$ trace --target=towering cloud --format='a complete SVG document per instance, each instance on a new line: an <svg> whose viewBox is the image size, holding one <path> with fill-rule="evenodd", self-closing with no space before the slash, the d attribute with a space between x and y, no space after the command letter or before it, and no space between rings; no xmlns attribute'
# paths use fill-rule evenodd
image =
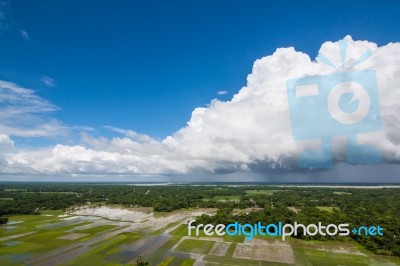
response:
<svg viewBox="0 0 400 266"><path fill-rule="evenodd" d="M0 121L0 146L9 145L9 152L1 154L4 167L0 168L3 173L55 173L132 174L154 174L193 173L197 171L206 171L217 173L259 171L263 169L290 169L295 172L299 153L308 147L319 146L319 140L300 142L293 139L286 86L286 81L291 78L331 74L337 71L328 65L312 59L308 55L291 48L280 48L270 55L255 61L252 72L247 78L247 85L239 90L229 102L213 100L209 106L196 108L186 126L161 141L156 140L148 136L134 131L108 127L108 129L121 133L121 137L109 139L105 138L96 138L86 133L82 134L81 144L73 146L63 144L37 149L20 150L13 148L9 136L32 136L36 134L46 136L46 127L49 135L64 128L58 123L47 121L39 126L29 128L25 133L16 125L11 125L7 115L20 124L24 123L23 118L30 118L33 113L53 111L57 108L34 95L32 91L7 83L1 82L0 99L20 103L21 99L12 95L21 94L30 105L21 104L17 109L5 112ZM379 47L374 43L366 41L353 41L349 36L345 38L348 44L345 66L352 65L369 48L373 56L354 66L354 70L372 69L376 71L383 128L381 131L361 134L358 141L378 147L382 154L383 162L398 164L400 160L400 88L400 43L392 43ZM335 66L342 66L338 42L325 42L319 51ZM337 163L344 161L345 148L343 138L339 137L334 140L334 158Z"/></svg>

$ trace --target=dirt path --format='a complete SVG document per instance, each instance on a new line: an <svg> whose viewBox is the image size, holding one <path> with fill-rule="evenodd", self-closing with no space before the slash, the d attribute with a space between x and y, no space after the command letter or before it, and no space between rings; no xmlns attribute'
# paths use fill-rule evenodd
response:
<svg viewBox="0 0 400 266"><path fill-rule="evenodd" d="M6 241L17 238L33 234L34 233L36 233L36 231L31 231L33 232L29 232L16 235L9 236L0 238L0 241Z"/></svg>

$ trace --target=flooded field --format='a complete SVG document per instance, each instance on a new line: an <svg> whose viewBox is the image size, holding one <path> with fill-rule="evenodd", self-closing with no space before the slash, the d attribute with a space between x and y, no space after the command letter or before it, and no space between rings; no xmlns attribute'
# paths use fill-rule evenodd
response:
<svg viewBox="0 0 400 266"><path fill-rule="evenodd" d="M172 237L167 233L181 224L194 217L205 213L210 214L215 213L215 209L201 209L177 211L163 214L153 213L151 209L128 209L117 207L98 207L84 206L76 209L72 209L64 213L50 211L41 215L21 215L12 217L7 225L0 227L0 265L90 265L107 262L118 264L134 263L138 256L148 257L154 253ZM157 261L162 261L163 257L159 257Z"/></svg>
<svg viewBox="0 0 400 266"><path fill-rule="evenodd" d="M279 263L281 265L334 265L383 265L400 265L398 259L375 256L353 243L329 242L310 242L293 239L283 242L276 239L264 239L256 238L250 241L245 241L243 236L208 237L203 234L197 237L187 235L187 221L202 214L214 214L217 209L188 209L166 213L155 213L149 208L123 208L116 206L100 206L94 207L89 205L82 207L71 209L64 213L60 211L43 211L43 215L20 215L10 217L10 221L7 225L0 227L0 265L38 265L42 266L63 265L135 265L137 257L141 256L153 265L267 265Z"/></svg>

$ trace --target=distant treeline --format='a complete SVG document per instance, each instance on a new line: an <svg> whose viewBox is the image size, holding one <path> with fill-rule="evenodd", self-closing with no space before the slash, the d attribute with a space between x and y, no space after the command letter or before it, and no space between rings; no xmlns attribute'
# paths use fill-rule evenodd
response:
<svg viewBox="0 0 400 266"><path fill-rule="evenodd" d="M178 185L156 186L142 186L94 184L48 183L0 183L0 223L6 223L8 215L19 214L39 214L42 209L60 209L64 210L72 206L87 204L95 205L110 204L119 204L128 207L153 207L154 211L165 212L186 208L218 208L217 215L213 216L204 215L197 219L198 223L226 224L237 221L243 224L260 222L275 223L281 221L287 223L292 223L296 222L306 224L322 222L323 224L336 223L350 223L350 228L362 226L379 225L384 228L384 236L366 236L350 235L353 239L377 254L400 256L400 204L399 189L393 188L371 189L337 188L288 187L284 188L263 185L249 186L198 186ZM333 239L346 242L347 237L307 236L300 234L298 238L325 240ZM244 209L246 208L259 208L248 213L235 213L234 209Z"/></svg>

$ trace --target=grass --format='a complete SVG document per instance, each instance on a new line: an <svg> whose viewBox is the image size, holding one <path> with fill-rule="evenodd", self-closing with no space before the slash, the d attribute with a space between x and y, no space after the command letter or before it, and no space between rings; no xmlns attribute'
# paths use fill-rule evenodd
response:
<svg viewBox="0 0 400 266"><path fill-rule="evenodd" d="M183 261L181 265L184 266L190 266L194 265L195 260L193 259L187 259L183 260Z"/></svg>
<svg viewBox="0 0 400 266"><path fill-rule="evenodd" d="M232 243L229 247L225 255L225 257L232 257L233 254L236 248L237 244L238 243Z"/></svg>
<svg viewBox="0 0 400 266"><path fill-rule="evenodd" d="M113 237L104 242L94 247L89 251L83 254L64 264L65 265L123 265L116 261L109 261L110 256L119 252L119 248L124 244L132 243L132 242L136 241L142 237L142 236L136 233L124 233ZM109 264L105 264L106 260ZM118 257L115 258L118 259Z"/></svg>
<svg viewBox="0 0 400 266"><path fill-rule="evenodd" d="M248 196L255 195L272 195L274 193L283 191L285 190L246 190L246 195L250 195Z"/></svg>
<svg viewBox="0 0 400 266"><path fill-rule="evenodd" d="M193 259L184 259L171 256L167 256L160 264L157 265L162 266L183 266L190 266L194 264L195 260Z"/></svg>
<svg viewBox="0 0 400 266"><path fill-rule="evenodd" d="M213 197L213 200L220 201L240 201L241 196L233 195L229 196L217 196Z"/></svg>
<svg viewBox="0 0 400 266"><path fill-rule="evenodd" d="M327 241L309 240L305 241L300 239L290 237L287 241L294 249L303 249L322 250L320 249L327 250L345 250L349 253L361 254L367 255L372 254L359 244L349 239L349 240L345 242L331 241Z"/></svg>
<svg viewBox="0 0 400 266"><path fill-rule="evenodd" d="M170 264L174 259L174 257L170 256L166 257L159 265L160 266L166 266L170 265Z"/></svg>
<svg viewBox="0 0 400 266"><path fill-rule="evenodd" d="M22 191L25 193L29 194L33 193L48 194L66 194L75 195L79 193L67 191L66 192L60 191L61 192L54 191L56 192L50 191Z"/></svg>
<svg viewBox="0 0 400 266"><path fill-rule="evenodd" d="M166 226L163 227L157 230L150 233L150 235L159 235L163 233L170 228L171 228L179 224L182 221L179 221L171 223Z"/></svg>
<svg viewBox="0 0 400 266"><path fill-rule="evenodd" d="M241 235L242 236L237 235L231 236L226 234L223 236L224 242L242 243L244 242L245 236Z"/></svg>
<svg viewBox="0 0 400 266"><path fill-rule="evenodd" d="M36 227L59 221L59 219L52 216L32 215L17 215L15 216L11 216L9 220L9 221L14 222L22 222L14 225L12 225L16 227L15 228L8 230L5 229L0 227L0 237L10 236L13 235L31 232L36 230Z"/></svg>
<svg viewBox="0 0 400 266"><path fill-rule="evenodd" d="M0 198L0 202L1 200L4 201L12 201L15 199L13 198Z"/></svg>
<svg viewBox="0 0 400 266"><path fill-rule="evenodd" d="M188 236L188 228L186 224L183 224L177 227L177 228L170 232L171 235L176 236L182 237L184 236ZM193 232L192 230L192 234L193 236Z"/></svg>
<svg viewBox="0 0 400 266"><path fill-rule="evenodd" d="M39 212L41 213L40 214L50 215L59 216L57 215L61 215L65 212L62 210L43 210Z"/></svg>
<svg viewBox="0 0 400 266"><path fill-rule="evenodd" d="M35 231L34 234L7 241L0 242L0 265L23 265L23 262L11 261L11 256L30 254L34 256L71 244L70 240L57 239L69 233L65 232L91 222L83 222L54 229L36 228L39 226L63 221L56 216L64 213L60 210L43 210L42 214L53 216L33 215L25 215L11 216L9 221L21 221L22 223L14 224L15 228L10 230L0 227L0 237ZM289 238L287 242L292 246L295 258L295 265L353 265L357 266L366 265L400 265L400 258L378 256L366 250L360 245L350 240L345 242L329 241L306 241L298 239ZM119 260L118 254L121 250L123 245L129 244L143 237L137 232L125 232L93 245L91 250L69 261L64 265L122 265ZM178 242L182 237L188 235L186 224L182 224L170 233L172 237L161 247L145 260L155 265L193 265L195 260L188 258L173 257L169 252ZM207 265L217 265L221 264L230 265L288 265L271 262L266 262L246 259L234 258L233 254L238 243L243 242L244 236L230 236L226 235L220 238L225 242L231 242L225 257L207 255L203 258ZM201 239L186 239L176 247L175 251L202 254L208 254L216 242L211 239L207 240ZM82 230L74 230L78 233L88 233L88 237L71 242L78 243L96 237L98 233L115 228L115 225L103 225ZM22 243L12 247L1 245L13 241L21 241ZM333 211L334 207L318 206L317 208L326 211ZM335 253L336 250L344 250L349 253ZM206 237L201 229L199 237ZM177 224L173 223L165 227L169 228Z"/></svg>
<svg viewBox="0 0 400 266"><path fill-rule="evenodd" d="M310 249L294 249L295 260L297 265L324 265L328 266L333 265L331 266L341 265L358 266L371 265L371 262L368 256L363 256L351 254L340 254L318 250Z"/></svg>
<svg viewBox="0 0 400 266"><path fill-rule="evenodd" d="M400 265L400 258L377 256L365 250L361 246L361 253L357 243L351 242L319 241L305 241L297 239L291 239L290 242L293 248L295 259L295 265L309 265L314 266L325 265L329 266L338 265L358 266L375 265ZM236 246L234 242L229 248L224 258L222 257L209 255L205 256L204 260L209 263L206 265L216 265L220 264L229 265L244 265L248 266L255 265L288 265L275 262L260 261L237 258L232 257ZM347 249L350 254L340 253L335 253L329 250L339 249L343 248ZM327 251L318 249L327 249ZM354 251L354 255L350 253Z"/></svg>
<svg viewBox="0 0 400 266"><path fill-rule="evenodd" d="M10 236L32 232L35 232L29 235L23 236L4 242L5 243L12 241L20 241L21 243L15 246L9 247L2 245L0 249L0 265L12 265L14 264L19 265L22 263L9 263L10 256L28 255L29 254L34 256L40 254L71 244L71 241L63 239L57 239L69 233L64 232L70 230L78 226L91 223L84 221L70 225L66 224L64 227L48 229L39 227L45 225L62 222L63 222L58 216L64 212L61 210L43 210L41 215L18 215L10 217L10 221L21 222L12 226L16 228L8 230L5 228L0 228L0 237Z"/></svg>
<svg viewBox="0 0 400 266"><path fill-rule="evenodd" d="M180 243L175 249L175 251L191 253L208 254L208 253L214 245L215 241L202 240L186 239Z"/></svg>
<svg viewBox="0 0 400 266"><path fill-rule="evenodd" d="M200 200L205 201L210 201L214 199L210 198L203 198Z"/></svg>
<svg viewBox="0 0 400 266"><path fill-rule="evenodd" d="M333 213L334 208L335 209L339 209L337 207L323 206L316 206L316 208L322 211L327 211L325 212Z"/></svg>
<svg viewBox="0 0 400 266"><path fill-rule="evenodd" d="M2 191L9 192L25 192L28 190L26 189L21 189L11 188L7 188L9 189L5 189Z"/></svg>
<svg viewBox="0 0 400 266"><path fill-rule="evenodd" d="M334 191L333 194L338 195L352 195L352 193L346 192L344 192Z"/></svg>
<svg viewBox="0 0 400 266"><path fill-rule="evenodd" d="M9 254L21 254L25 253L36 254L40 254L60 247L70 243L70 240L58 239L58 237L66 235L65 231L69 230L74 228L77 224L72 225L56 229L48 230L38 230L36 233L18 238L13 240L17 240L23 242L23 243L13 247L2 247L0 250L0 255Z"/></svg>
<svg viewBox="0 0 400 266"><path fill-rule="evenodd" d="M118 227L117 226L111 225L103 225L99 226L86 229L81 230L77 230L74 232L88 234L93 234L97 233L114 228Z"/></svg>
<svg viewBox="0 0 400 266"><path fill-rule="evenodd" d="M352 241L345 242L329 241L306 241L290 238L290 244L292 245L295 257L295 261L296 265L350 265L360 266L363 265L400 265L400 258L379 256L375 255L367 250L359 244ZM334 250L345 250L349 253L335 253Z"/></svg>
<svg viewBox="0 0 400 266"><path fill-rule="evenodd" d="M158 265L158 261L162 261L164 255L168 253L177 242L178 244L178 242L180 238L179 236L174 236L170 239L162 246L156 251L148 258L146 259L153 265Z"/></svg>
<svg viewBox="0 0 400 266"><path fill-rule="evenodd" d="M216 263L211 265L221 265L219 264L226 265L239 265L254 266L265 265L288 266L289 264L280 263L254 260L250 260L246 259L236 258L225 256L226 257L218 256L208 255L204 257L204 261L211 263ZM321 264L319 265L323 265L325 264ZM209 265L211 264L206 264Z"/></svg>
<svg viewBox="0 0 400 266"><path fill-rule="evenodd" d="M43 216L39 215L16 215L14 216L10 216L9 220L12 221L20 221L32 223L32 222L48 220L54 220L54 218L50 217Z"/></svg>
<svg viewBox="0 0 400 266"><path fill-rule="evenodd" d="M393 265L400 265L400 258L398 257L391 257L381 256L373 255L371 259L371 265L380 265L384 266Z"/></svg>

